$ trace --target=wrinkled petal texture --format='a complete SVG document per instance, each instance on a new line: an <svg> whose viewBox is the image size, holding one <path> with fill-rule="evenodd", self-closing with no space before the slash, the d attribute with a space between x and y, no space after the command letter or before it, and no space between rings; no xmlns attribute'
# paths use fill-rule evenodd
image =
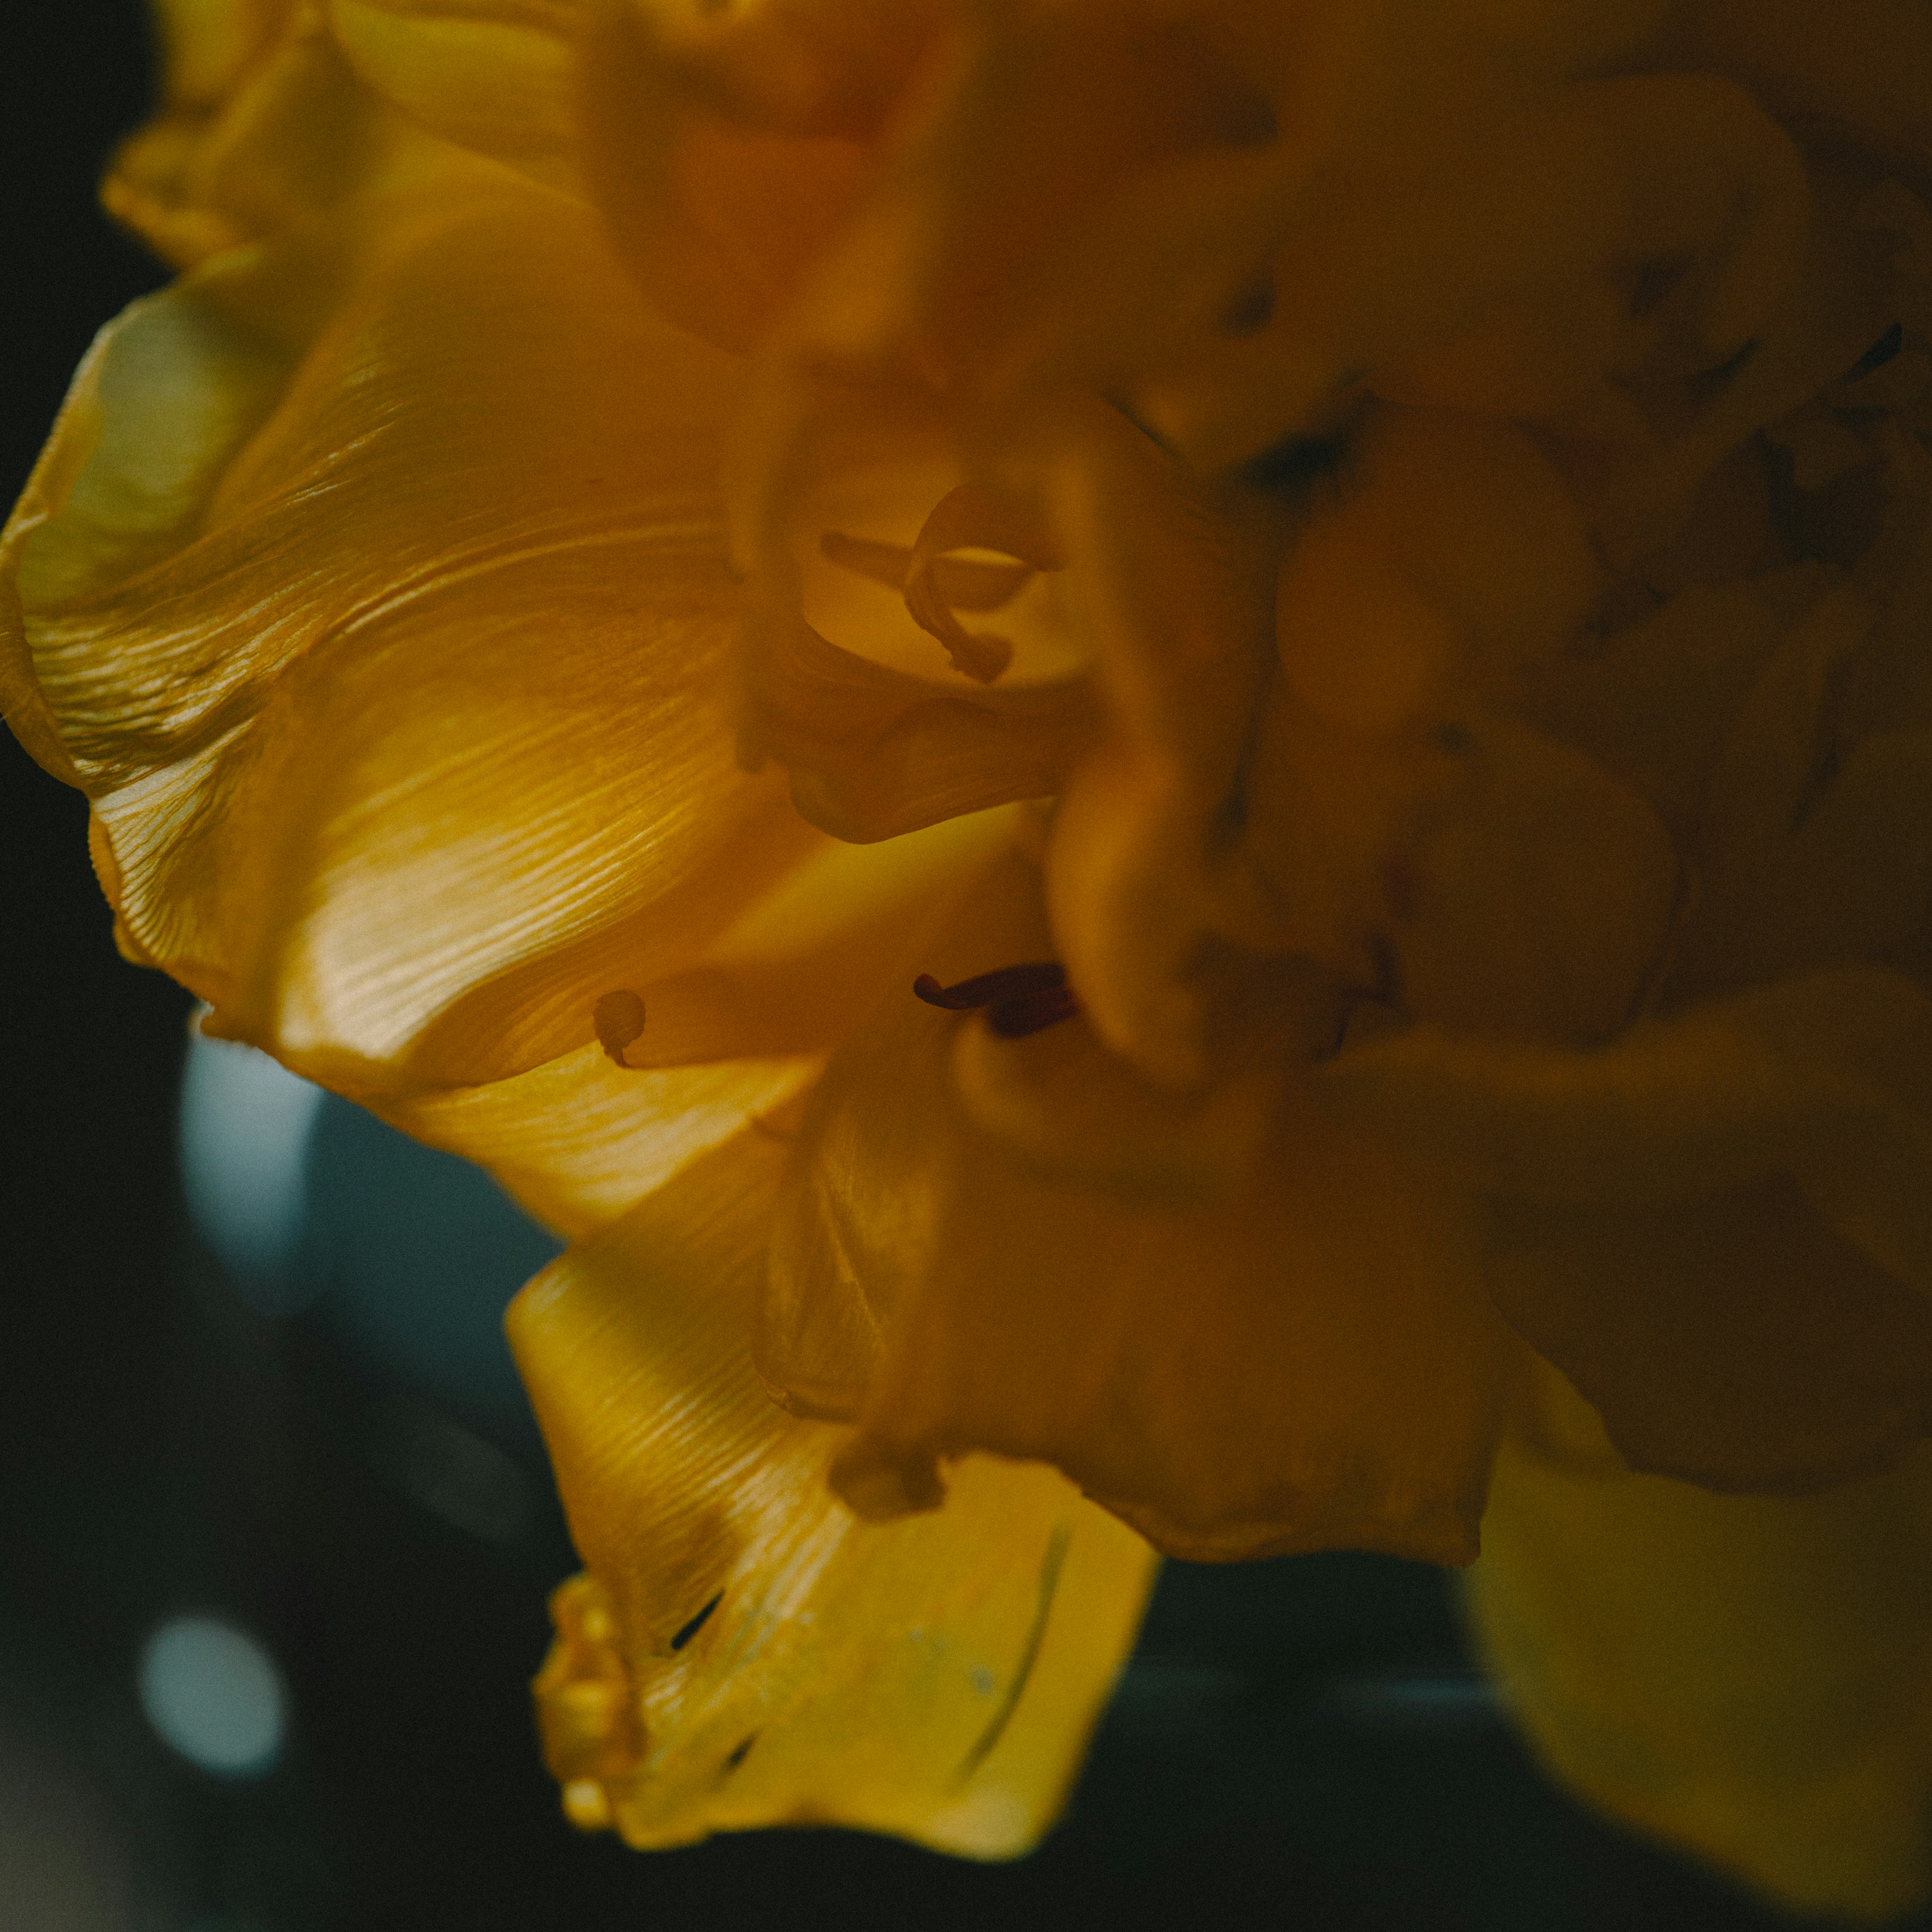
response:
<svg viewBox="0 0 1932 1932"><path fill-rule="evenodd" d="M586 1576L558 1594L559 1641L536 1686L548 1753L572 1817L646 1847L686 1843L713 1832L781 1823L860 1826L978 1858L1008 1858L1030 1848L1058 1810L1137 1624L1154 1564L1147 1545L1051 1470L976 1457L958 1467L947 1510L884 1528L859 1522L827 1489L825 1470L848 1430L788 1417L772 1405L745 1350L784 1144L758 1135L698 1161L596 1240L568 1254L522 1292L508 1318L512 1342L547 1437Z"/></svg>
<svg viewBox="0 0 1932 1932"><path fill-rule="evenodd" d="M32 670L65 757L94 796L128 940L210 1000L219 1024L344 1086L467 1083L532 1066L589 1039L592 1004L608 985L645 986L682 966L814 844L772 784L741 776L717 688L733 614L712 476L733 374L720 357L650 320L608 262L586 216L540 190L508 190L369 212L365 224L226 256L130 313L96 349L14 528Z"/></svg>

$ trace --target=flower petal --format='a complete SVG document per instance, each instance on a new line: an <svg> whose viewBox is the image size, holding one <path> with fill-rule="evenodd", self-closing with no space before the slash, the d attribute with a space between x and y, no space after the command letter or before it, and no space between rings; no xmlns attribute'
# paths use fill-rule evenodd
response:
<svg viewBox="0 0 1932 1932"><path fill-rule="evenodd" d="M1329 1100L1352 1121L1503 1198L1627 1208L1746 1189L1778 1176L1792 1179L1840 1234L1922 1294L1932 1291L1932 995L1901 975L1869 966L1817 973L1641 1022L1614 1044L1587 1051L1479 1041L1426 1026L1347 1051L1316 1076Z"/></svg>
<svg viewBox="0 0 1932 1932"><path fill-rule="evenodd" d="M166 260L185 267L239 243L301 225L382 179L440 165L432 145L413 136L358 85L314 10L283 0L160 0L165 60L164 111L122 146L102 188L104 205Z"/></svg>
<svg viewBox="0 0 1932 1932"><path fill-rule="evenodd" d="M1496 1208L1484 1269L1496 1301L1510 1323L1600 1410L1616 1448L1635 1467L1730 1492L1807 1492L1882 1468L1918 1440L1932 1415L1932 1306L1835 1233L1789 1185L1773 1182L1686 1202L1652 1202L1636 1208L1504 1203Z"/></svg>
<svg viewBox="0 0 1932 1932"><path fill-rule="evenodd" d="M1497 1204L1487 1267L1492 1288L1509 1320L1601 1409L1618 1447L1636 1465L1728 1489L1801 1489L1844 1478L1896 1454L1924 1430L1932 1397L1932 998L1901 976L1870 968L1818 974L1641 1024L1616 1045L1590 1052L1490 1046L1425 1029L1346 1051L1319 1072L1318 1082L1344 1116L1491 1195Z"/></svg>
<svg viewBox="0 0 1932 1932"><path fill-rule="evenodd" d="M1932 1886L1923 1819L1932 1789L1932 1451L1877 1479L1804 1499L1736 1498L1619 1469L1582 1404L1552 1376L1537 1441L1507 1444L1497 1463L1480 1562L1468 1574L1468 1593L1486 1659L1540 1754L1556 1774L1611 1815L1715 1861L1790 1910L1886 1921L1922 1900Z"/></svg>
<svg viewBox="0 0 1932 1932"><path fill-rule="evenodd" d="M566 190L580 189L575 162L577 68L574 39L583 8L568 0L326 0L328 22L338 46L364 86L446 141L499 159L538 180Z"/></svg>
<svg viewBox="0 0 1932 1932"><path fill-rule="evenodd" d="M820 1063L811 1058L726 1060L709 1065L642 1070L617 1066L593 1043L518 1075L480 1085L379 1100L374 1111L413 1137L485 1167L531 1214L561 1234L577 1240L606 1226L698 1157L756 1122L781 1112L815 1078Z"/></svg>
<svg viewBox="0 0 1932 1932"><path fill-rule="evenodd" d="M1146 1132L1126 1131L1112 1148L1075 1148L1055 1178L1042 1178L1036 1149L1015 1153L968 1117L952 1090L956 1034L981 1020L944 1015L909 998L882 1010L835 1058L806 1112L786 1202L776 1226L759 1361L767 1377L804 1412L857 1415L861 1432L836 1472L845 1493L872 1513L929 1505L939 1493L933 1460L976 1448L1051 1461L1171 1554L1219 1561L1318 1546L1375 1547L1442 1562L1469 1559L1498 1393L1514 1348L1477 1284L1471 1229L1456 1202L1398 1158L1334 1124L1287 1081L1254 1136L1234 1123L1220 1184L1203 1189L1163 1162L1159 1096L1148 1095ZM1018 870L964 908L932 970L947 982L1041 954L1037 886Z"/></svg>
<svg viewBox="0 0 1932 1932"><path fill-rule="evenodd" d="M362 227L220 258L124 318L92 358L13 529L34 674L107 832L131 940L215 1005L220 1024L339 1086L469 1083L532 1066L588 1040L596 997L679 971L822 838L796 821L776 782L742 776L719 692L734 608L712 481L716 434L736 380L726 359L650 320L604 251L587 212L497 173L488 190L369 213Z"/></svg>
<svg viewBox="0 0 1932 1932"><path fill-rule="evenodd" d="M748 348L766 329L838 225L868 171L878 128L908 83L932 35L936 8L922 0L765 0L728 9L628 4L598 12L584 55L584 166L615 237L655 304L679 324L733 350Z"/></svg>
<svg viewBox="0 0 1932 1932"><path fill-rule="evenodd" d="M958 1854L1001 1858L1028 1850L1057 1813L1138 1622L1154 1566L1146 1546L1049 1471L976 1459L960 1469L945 1511L884 1528L859 1522L826 1489L824 1472L845 1431L788 1417L770 1402L742 1348L783 1147L754 1135L709 1154L594 1243L567 1254L518 1297L508 1323L589 1575L558 1593L559 1642L536 1686L550 1760L578 1822L610 1825L640 1847L687 1843L712 1832L787 1823L839 1824L892 1833Z"/></svg>

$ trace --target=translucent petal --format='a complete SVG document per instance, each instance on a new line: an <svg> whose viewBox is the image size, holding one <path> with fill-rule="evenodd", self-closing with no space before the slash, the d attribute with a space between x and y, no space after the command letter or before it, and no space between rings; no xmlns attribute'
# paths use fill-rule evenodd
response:
<svg viewBox="0 0 1932 1932"><path fill-rule="evenodd" d="M744 1352L782 1146L754 1135L707 1155L595 1242L573 1251L522 1292L508 1319L513 1343L546 1434L586 1576L556 1597L559 1640L536 1687L548 1754L570 1816L584 1825L609 1824L640 1847L684 1844L713 1832L778 1824L838 1824L893 1833L957 1854L1004 1858L1028 1850L1054 1817L1137 1625L1154 1566L1147 1546L1050 1471L975 1457L960 1466L945 1510L886 1527L861 1522L826 1487L825 1468L847 1431L790 1418L772 1404Z"/></svg>
<svg viewBox="0 0 1932 1932"><path fill-rule="evenodd" d="M534 1216L562 1235L579 1239L608 1225L700 1156L744 1130L748 1123L781 1113L815 1078L820 1063L811 1058L726 1060L703 1066L656 1070L619 1068L593 1043L524 1072L481 1086L438 1090L377 1101L375 1111L415 1138L485 1166Z"/></svg>
<svg viewBox="0 0 1932 1932"><path fill-rule="evenodd" d="M1932 1786L1932 1452L1923 1450L1892 1474L1807 1499L1736 1498L1621 1470L1582 1403L1552 1377L1532 1438L1507 1445L1498 1459L1479 1562L1468 1574L1468 1594L1486 1658L1540 1754L1558 1775L1610 1814L1720 1864L1787 1909L1885 1921L1922 1901L1932 1883L1923 1819Z"/></svg>
<svg viewBox="0 0 1932 1932"><path fill-rule="evenodd" d="M106 830L131 940L212 1000L221 1026L352 1089L410 1078L463 1084L535 1065L590 1039L596 998L679 971L822 838L796 821L776 782L741 774L720 689L734 610L713 484L716 433L736 380L724 358L651 320L604 251L587 212L496 172L490 190L395 206L364 223L224 257L130 312L92 358L14 526L34 676Z"/></svg>
<svg viewBox="0 0 1932 1932"><path fill-rule="evenodd" d="M102 190L106 206L166 259L185 267L240 242L296 227L376 185L440 170L445 158L394 118L360 86L314 10L276 0L175 0L160 8L166 60L163 112L118 152Z"/></svg>

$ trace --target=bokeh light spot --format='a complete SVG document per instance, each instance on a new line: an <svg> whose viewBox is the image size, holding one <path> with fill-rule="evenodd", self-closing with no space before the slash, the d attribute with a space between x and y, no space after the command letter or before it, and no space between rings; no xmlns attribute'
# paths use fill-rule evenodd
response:
<svg viewBox="0 0 1932 1932"><path fill-rule="evenodd" d="M152 1634L143 1649L138 1670L138 1688L143 1712L158 1734L179 1755L205 1771L225 1777L254 1778L269 1770L280 1755L286 1724L286 1696L274 1660L260 1641L226 1623L206 1617L184 1616L164 1623Z"/></svg>

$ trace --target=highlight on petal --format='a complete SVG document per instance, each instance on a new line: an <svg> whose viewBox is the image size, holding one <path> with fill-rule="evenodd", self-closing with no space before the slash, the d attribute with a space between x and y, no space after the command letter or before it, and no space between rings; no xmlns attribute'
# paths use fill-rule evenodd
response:
<svg viewBox="0 0 1932 1932"><path fill-rule="evenodd" d="M945 1510L890 1526L861 1522L826 1487L825 1468L848 1431L788 1417L772 1405L743 1350L783 1146L757 1134L730 1142L687 1169L596 1240L568 1253L520 1294L508 1317L512 1339L549 1444L586 1576L556 1598L559 1640L535 1688L548 1754L574 1822L611 1826L636 1846L683 1844L715 1832L780 1824L838 1824L888 1832L970 1857L1009 1858L1030 1849L1058 1812L1138 1623L1154 1566L1147 1546L1051 1470L974 1456L957 1467Z"/></svg>
<svg viewBox="0 0 1932 1932"><path fill-rule="evenodd" d="M224 257L129 313L95 352L12 528L34 677L112 845L124 923L136 944L211 1000L224 1026L340 1086L467 1084L532 1066L590 1040L598 994L678 971L823 839L797 821L776 784L738 772L722 686L734 610L713 480L716 435L736 386L726 359L650 320L608 257L585 212L498 174L487 191L396 205L367 225Z"/></svg>
<svg viewBox="0 0 1932 1932"><path fill-rule="evenodd" d="M1932 1781L1932 1451L1924 1448L1891 1472L1807 1498L1737 1498L1622 1469L1576 1395L1546 1371L1534 1425L1498 1455L1479 1563L1466 1574L1466 1594L1484 1657L1540 1756L1558 1778L1610 1815L1714 1862L1789 1910L1884 1922L1922 1902L1932 1885L1924 1820Z"/></svg>
<svg viewBox="0 0 1932 1932"><path fill-rule="evenodd" d="M376 1097L371 1109L413 1137L485 1167L535 1218L568 1238L579 1239L606 1226L701 1155L756 1124L783 1118L817 1076L821 1063L814 1057L726 1060L699 1066L642 1070L614 1066L600 1045L579 1048L526 1072L480 1085Z"/></svg>
<svg viewBox="0 0 1932 1932"><path fill-rule="evenodd" d="M1514 1349L1475 1276L1472 1228L1421 1172L1315 1114L1282 1056L1270 1095L1243 1097L1227 1131L1224 1168L1202 1186L1206 1148L1186 1146L1150 1090L1109 1136L1091 1117L1090 1053L1067 1028L974 1050L1034 1057L1059 1037L1077 1049L1072 1066L1035 1063L1033 1116L1054 1108L1049 1083L1064 1081L1065 1158L1052 1162L981 1091L955 1094L956 1038L982 1018L948 1015L906 996L836 1054L805 1112L774 1238L758 1358L764 1375L801 1412L854 1418L860 1431L834 1470L843 1493L869 1514L928 1507L940 1492L935 1460L978 1449L1051 1461L1171 1555L1218 1561L1322 1546L1370 1547L1454 1563L1471 1557L1492 1425ZM1036 889L1019 870L962 909L933 970L946 983L1040 952Z"/></svg>

